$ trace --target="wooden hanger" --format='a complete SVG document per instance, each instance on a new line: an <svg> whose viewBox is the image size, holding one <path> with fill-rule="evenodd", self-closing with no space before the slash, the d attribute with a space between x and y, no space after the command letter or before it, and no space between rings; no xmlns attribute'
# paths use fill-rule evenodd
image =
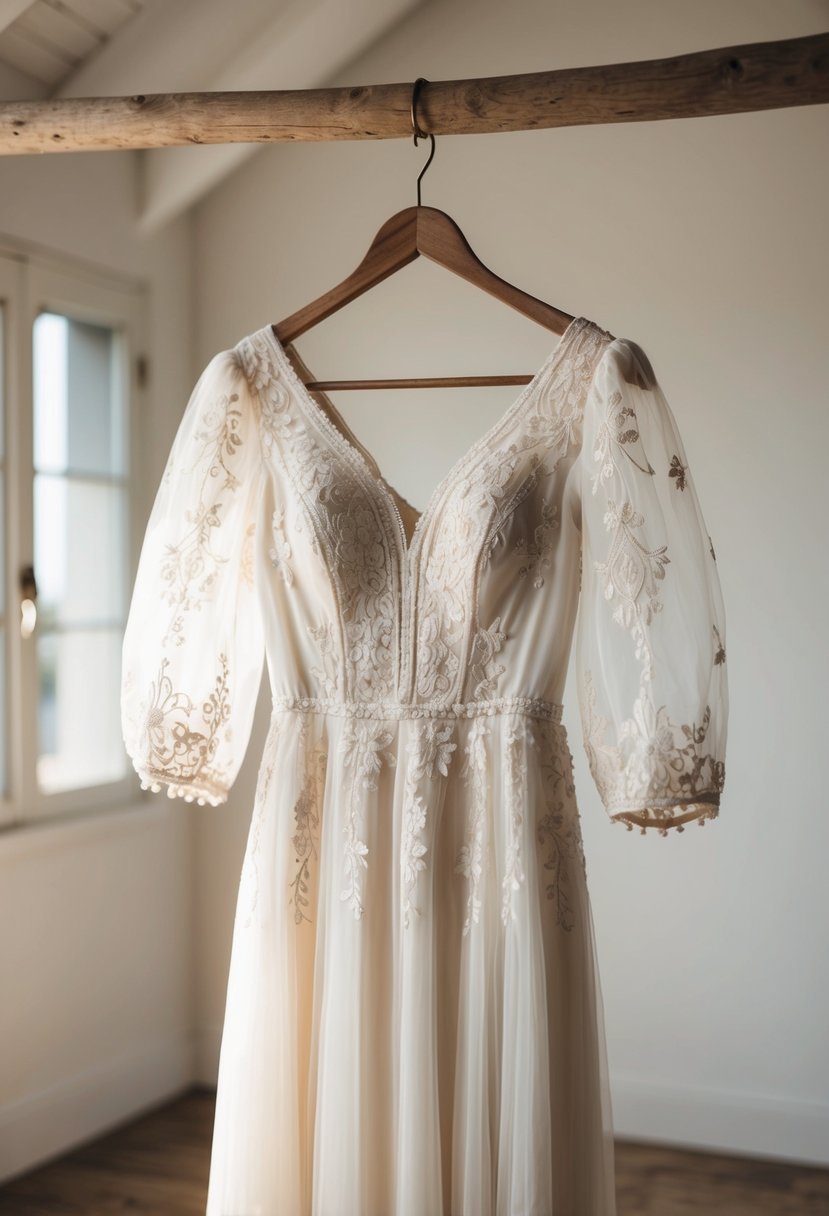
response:
<svg viewBox="0 0 829 1216"><path fill-rule="evenodd" d="M445 211L420 205L420 183L435 153L435 136L420 129L415 116L417 91L426 78L418 78L413 88L411 112L415 143L428 134L432 147L430 155L417 180L417 205L403 209L390 217L377 232L363 259L349 276L327 292L271 327L284 348L298 336L421 255L450 270L553 332L562 334L574 317L529 294L495 274L476 256L456 222ZM304 380L307 371L294 348L293 357L299 366L298 372L308 390L425 387L447 387L524 384L533 379L533 374L447 377L410 377L399 379Z"/></svg>

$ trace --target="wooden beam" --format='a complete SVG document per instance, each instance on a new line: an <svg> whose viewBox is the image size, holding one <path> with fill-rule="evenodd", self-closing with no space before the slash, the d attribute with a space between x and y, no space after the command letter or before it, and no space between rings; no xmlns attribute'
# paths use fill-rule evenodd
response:
<svg viewBox="0 0 829 1216"><path fill-rule="evenodd" d="M829 33L797 38L727 47L661 59L488 78L430 82L422 87L417 101L420 128L438 135L513 131L567 126L712 116L829 102ZM402 83L302 90L182 93L95 98L73 98L0 103L0 155L149 148L196 144L261 143L308 140L411 138L410 107L413 81Z"/></svg>

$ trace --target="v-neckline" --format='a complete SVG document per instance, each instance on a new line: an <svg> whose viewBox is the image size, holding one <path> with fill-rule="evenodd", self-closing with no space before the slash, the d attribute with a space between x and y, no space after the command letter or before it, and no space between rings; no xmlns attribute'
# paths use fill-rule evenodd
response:
<svg viewBox="0 0 829 1216"><path fill-rule="evenodd" d="M358 439L354 444L344 432L350 429L333 402L327 397L331 415L316 401L299 376L272 325L268 324L261 331L269 341L278 363L304 409L314 417L347 461L375 486L397 524L402 555L405 560L411 560L426 524L435 512L440 502L470 461L519 415L522 409L531 399L542 382L563 357L577 332L595 323L578 315L566 326L555 346L529 381L496 421L479 436L456 460L432 491L422 512L418 515L409 541L395 495L411 506L391 485L384 476L377 461Z"/></svg>

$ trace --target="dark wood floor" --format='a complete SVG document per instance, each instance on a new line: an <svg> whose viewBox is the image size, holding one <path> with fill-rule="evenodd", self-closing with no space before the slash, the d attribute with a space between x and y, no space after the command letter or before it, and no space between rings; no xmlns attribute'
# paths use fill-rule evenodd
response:
<svg viewBox="0 0 829 1216"><path fill-rule="evenodd" d="M0 1188L0 1216L109 1216L127 1213L131 1216L204 1216L215 1094L208 1089L194 1089L188 1094L55 1161L18 1178ZM617 1141L616 1155L619 1216L771 1216L829 1216L829 1171L806 1168L742 1157L697 1153Z"/></svg>

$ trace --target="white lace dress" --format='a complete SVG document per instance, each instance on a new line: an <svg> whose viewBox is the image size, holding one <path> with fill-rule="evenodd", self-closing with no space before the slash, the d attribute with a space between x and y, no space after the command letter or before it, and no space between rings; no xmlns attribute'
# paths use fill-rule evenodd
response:
<svg viewBox="0 0 829 1216"><path fill-rule="evenodd" d="M207 1216L614 1216L612 1128L601 999L579 816L560 704L571 645L575 639L583 738L593 777L612 822L662 833L716 817L723 783L727 708L723 608L714 555L671 411L643 349L578 316L514 402L445 475L409 534L397 498L368 453L310 394L269 325L213 356L192 390L147 527L123 649L122 713L125 742L143 784L201 803L223 803L246 750L264 656L274 699L238 891L219 1069Z"/></svg>

